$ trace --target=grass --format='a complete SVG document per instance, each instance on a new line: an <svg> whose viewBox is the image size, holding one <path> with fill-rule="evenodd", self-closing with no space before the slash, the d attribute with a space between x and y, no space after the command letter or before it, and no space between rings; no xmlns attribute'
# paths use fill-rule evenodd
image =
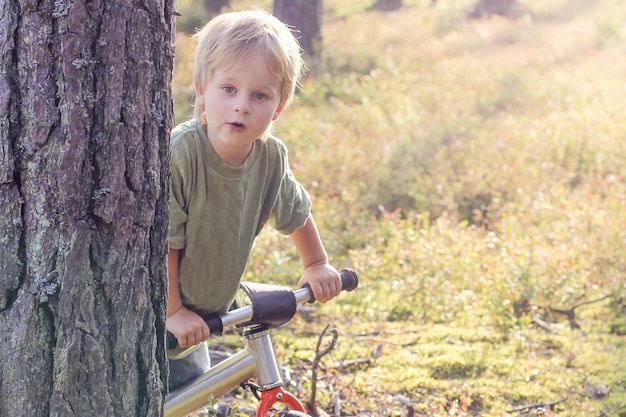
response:
<svg viewBox="0 0 626 417"><path fill-rule="evenodd" d="M295 390L307 398L310 366L318 334L329 323L340 329L340 345L323 363L318 404L332 414L338 403L342 415L399 416L522 415L524 405L556 403L548 413L565 416L626 416L626 284L626 180L626 85L623 81L626 68L626 9L620 0L519 0L532 15L515 21L495 17L474 22L465 18L474 1L406 1L400 13L367 12L368 1L340 0L325 5L324 70L308 78L296 102L278 120L276 134L288 143L293 170L314 197L314 213L334 265L354 267L360 274L361 288L294 320L276 335L280 359L298 375ZM269 280L294 285L302 268L287 240L268 230L259 237L245 278ZM187 36L179 34L174 90L179 121L188 115L191 44ZM574 329L561 311L573 313Z"/></svg>

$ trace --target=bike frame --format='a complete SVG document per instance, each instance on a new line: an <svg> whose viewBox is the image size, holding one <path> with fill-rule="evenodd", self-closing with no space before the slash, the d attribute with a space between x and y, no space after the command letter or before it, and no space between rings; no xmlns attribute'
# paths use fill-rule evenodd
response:
<svg viewBox="0 0 626 417"><path fill-rule="evenodd" d="M275 403L282 403L292 410L301 412L305 411L301 402L294 396L282 388L283 384L269 332L270 329L278 327L290 320L296 312L296 306L301 303L314 301L311 289L307 286L294 291L286 287L281 287L264 284L244 283L241 288L247 297L249 304L225 313L212 315L206 321L212 334L221 333L223 329L241 325L246 343L244 348L211 368L205 373L179 389L169 394L165 400L164 417L183 417L209 404L215 399L233 390L250 379L255 378L259 386L261 397L256 413L256 417L264 417ZM358 277L352 269L345 269L340 272L343 290L352 292L358 285ZM176 346L174 335L168 335L168 345Z"/></svg>
<svg viewBox="0 0 626 417"><path fill-rule="evenodd" d="M268 327L261 325L256 325L245 329L244 334L246 344L244 348L211 368L205 373L181 388L169 394L166 398L164 410L164 417L183 417L207 405L211 400L219 397L233 390L243 383L252 378L256 378L261 395L256 417L264 417L273 405L278 402L284 404L292 410L304 412L304 406L294 395L282 389L283 381L280 375ZM248 306L225 314L221 316L225 328L244 322L249 321L252 316L252 307ZM307 301L310 297L310 291L307 287L293 292L297 302Z"/></svg>
<svg viewBox="0 0 626 417"><path fill-rule="evenodd" d="M282 389L283 382L280 375L268 329L244 336L246 340L245 348L211 368L207 372L184 387L168 395L165 404L165 417L182 417L207 405L212 398L217 398L233 390L243 383L254 377L258 380L262 394L257 413L257 417L264 416L277 401L283 403L293 410L305 412L304 407L298 399L288 392Z"/></svg>

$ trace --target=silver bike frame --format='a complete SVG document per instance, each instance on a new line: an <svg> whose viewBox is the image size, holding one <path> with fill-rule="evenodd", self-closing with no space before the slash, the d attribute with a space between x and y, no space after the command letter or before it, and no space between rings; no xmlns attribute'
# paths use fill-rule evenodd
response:
<svg viewBox="0 0 626 417"><path fill-rule="evenodd" d="M253 328L244 334L246 345L242 350L212 367L204 374L167 396L165 401L164 412L164 417L183 417L209 404L214 400L238 387L239 385L252 378L256 379L262 391L278 387L283 385L268 329L257 330ZM230 327L247 322L252 318L252 306L246 306L221 315L224 328ZM294 291L297 303L301 303L309 299L310 293L308 287Z"/></svg>

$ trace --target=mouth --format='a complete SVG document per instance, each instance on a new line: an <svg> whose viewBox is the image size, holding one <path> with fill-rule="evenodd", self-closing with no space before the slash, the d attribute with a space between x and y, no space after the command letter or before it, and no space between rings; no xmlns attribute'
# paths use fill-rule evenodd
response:
<svg viewBox="0 0 626 417"><path fill-rule="evenodd" d="M240 129L246 128L245 127L245 125L243 123L235 122L230 122L229 124L235 128Z"/></svg>

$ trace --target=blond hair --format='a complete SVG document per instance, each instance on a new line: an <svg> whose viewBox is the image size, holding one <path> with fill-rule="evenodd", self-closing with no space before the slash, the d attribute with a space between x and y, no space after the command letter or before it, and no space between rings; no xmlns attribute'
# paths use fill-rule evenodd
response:
<svg viewBox="0 0 626 417"><path fill-rule="evenodd" d="M194 37L197 42L193 80L194 86L203 86L214 69L218 66L228 67L234 64L244 64L251 59L261 55L264 59L269 69L282 83L282 88L280 94L280 106L286 107L292 100L300 79L304 72L304 64L302 59L300 46L289 28L275 17L261 10L242 11L223 13L210 20ZM205 123L205 113L197 98L194 107L194 116Z"/></svg>

